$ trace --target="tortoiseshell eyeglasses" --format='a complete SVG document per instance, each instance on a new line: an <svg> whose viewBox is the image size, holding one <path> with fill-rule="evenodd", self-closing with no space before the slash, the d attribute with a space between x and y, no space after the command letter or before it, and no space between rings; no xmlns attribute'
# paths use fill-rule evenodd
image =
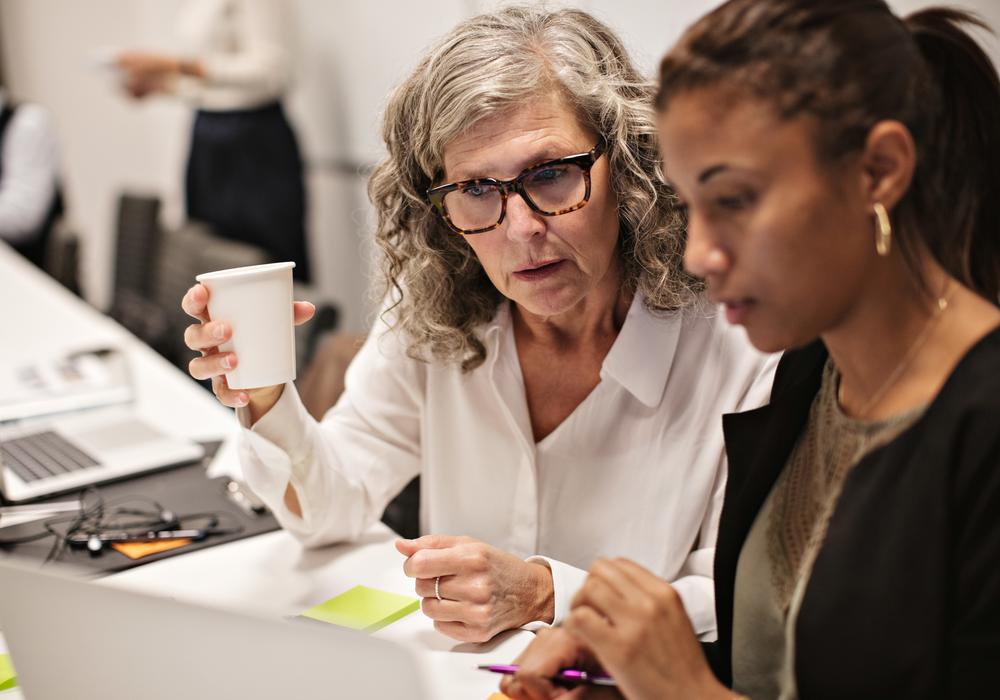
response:
<svg viewBox="0 0 1000 700"><path fill-rule="evenodd" d="M602 138L591 151L540 163L525 169L515 178L508 180L489 178L479 178L441 185L427 190L426 196L447 225L456 232L464 235L482 233L499 227L505 218L508 195L513 192L518 193L531 209L544 216L556 216L577 210L586 205L591 193L591 168L605 151L605 144Z"/></svg>

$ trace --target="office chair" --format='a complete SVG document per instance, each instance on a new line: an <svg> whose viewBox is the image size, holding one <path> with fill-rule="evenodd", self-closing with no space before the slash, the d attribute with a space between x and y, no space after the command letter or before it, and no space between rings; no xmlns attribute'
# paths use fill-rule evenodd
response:
<svg viewBox="0 0 1000 700"><path fill-rule="evenodd" d="M151 299L154 276L154 265L161 247L162 234L159 222L160 201L158 197L125 192L119 196L115 232L115 267L112 304L109 315L135 335L162 354L169 343L169 329L166 316Z"/></svg>
<svg viewBox="0 0 1000 700"><path fill-rule="evenodd" d="M165 318L169 336L164 343L165 355L177 366L185 369L194 353L185 346L183 337L184 329L194 321L182 311L180 304L183 295L195 282L195 275L214 270L261 264L269 261L267 254L263 249L249 244L222 238L215 234L210 225L200 222L188 221L176 229L163 232L163 243L154 265L154 278L151 298Z"/></svg>
<svg viewBox="0 0 1000 700"><path fill-rule="evenodd" d="M114 293L116 297L125 291L149 300L152 291L154 264L162 239L159 217L161 203L159 197L126 192L119 195L116 222Z"/></svg>
<svg viewBox="0 0 1000 700"><path fill-rule="evenodd" d="M80 269L81 245L79 236L68 227L63 219L55 224L45 255L44 269L53 278L77 296L82 296L79 273Z"/></svg>

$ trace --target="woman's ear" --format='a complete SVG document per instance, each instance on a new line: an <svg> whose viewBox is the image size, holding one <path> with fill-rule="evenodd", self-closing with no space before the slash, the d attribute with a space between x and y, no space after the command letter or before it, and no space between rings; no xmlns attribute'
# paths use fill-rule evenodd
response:
<svg viewBox="0 0 1000 700"><path fill-rule="evenodd" d="M861 158L861 165L864 176L865 193L871 204L880 203L891 211L910 187L916 163L916 148L910 131L901 122L893 120L884 120L875 124L868 133Z"/></svg>

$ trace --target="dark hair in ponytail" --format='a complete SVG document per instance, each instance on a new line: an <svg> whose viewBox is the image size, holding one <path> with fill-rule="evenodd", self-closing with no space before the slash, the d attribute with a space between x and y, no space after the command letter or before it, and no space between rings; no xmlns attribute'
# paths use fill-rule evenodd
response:
<svg viewBox="0 0 1000 700"><path fill-rule="evenodd" d="M963 27L990 28L974 14L951 8L927 8L900 21L882 0L730 0L694 24L662 61L656 104L663 111L673 95L692 89L721 86L726 90L771 102L784 119L807 113L819 119L818 152L830 161L862 148L870 129L881 120L898 120L909 128L917 147L917 167L909 190L892 213L895 237L910 268L916 273L920 249L928 250L951 275L996 304L1000 298L1000 192L991 192L1000 186L1000 79L988 56Z"/></svg>
<svg viewBox="0 0 1000 700"><path fill-rule="evenodd" d="M972 38L961 29L963 23L989 29L982 21L964 12L948 8L932 8L909 15L905 22L925 59L938 93L935 118L924 150L925 162L918 167L913 188L944 195L931 202L929 197L916 197L915 204L937 204L937 211L914 211L916 215L935 223L924 232L925 244L946 269L966 284L996 303L1000 292L1000 198L995 190L1000 187L1000 80L989 58Z"/></svg>

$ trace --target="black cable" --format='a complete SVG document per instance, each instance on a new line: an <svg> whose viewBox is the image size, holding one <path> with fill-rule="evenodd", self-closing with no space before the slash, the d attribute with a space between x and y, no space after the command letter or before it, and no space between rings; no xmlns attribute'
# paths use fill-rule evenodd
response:
<svg viewBox="0 0 1000 700"><path fill-rule="evenodd" d="M71 543L71 538L82 533L88 536L97 535L110 531L132 533L139 537L149 532L158 532L187 529L201 530L205 537L238 534L244 530L244 525L237 524L233 527L219 527L220 516L227 517L232 515L224 511L220 514L211 512L188 514L179 516L165 508L156 500L143 495L122 496L106 501L95 487L89 487L79 495L80 509L75 513L50 517L40 524L44 531L10 539L0 539L0 547L10 547L33 542L52 537L53 542L42 565L59 559ZM156 513L125 506L137 501L148 503L156 509ZM208 520L202 527L192 527L190 520ZM122 516L134 516L128 520ZM65 529L58 527L68 523Z"/></svg>
<svg viewBox="0 0 1000 700"><path fill-rule="evenodd" d="M104 509L103 499L95 487L89 487L80 493L80 509L76 516L69 516L72 523L65 533L60 533L51 526L55 524L66 520L66 516L51 518L44 522L43 527L54 536L53 544L44 560L43 565L59 558L66 547L66 538L88 518L92 512L102 516ZM96 504L91 507L87 507L86 500L89 495L96 499Z"/></svg>

